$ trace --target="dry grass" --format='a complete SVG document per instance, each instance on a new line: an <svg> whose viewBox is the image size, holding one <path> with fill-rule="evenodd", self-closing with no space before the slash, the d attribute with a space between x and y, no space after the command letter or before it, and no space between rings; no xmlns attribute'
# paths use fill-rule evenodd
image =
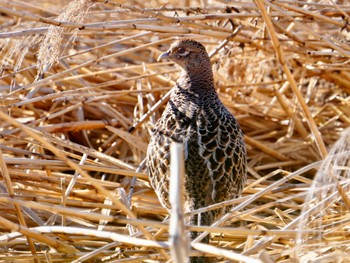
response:
<svg viewBox="0 0 350 263"><path fill-rule="evenodd" d="M193 243L192 256L204 252L213 256L222 255L217 260L233 259L254 262L345 262L350 254L349 237L349 129L325 160L327 153L350 123L349 24L350 5L345 2L324 1L315 3L282 0L269 2L263 0L234 2L228 7L226 1L175 1L130 1L125 4L114 1L25 1L2 1L0 8L0 42L1 66L0 89L2 110L0 114L0 164L2 179L0 183L0 261L23 262L165 262L170 259L168 236L168 221L162 222L167 213L160 205L149 185L145 171L137 168L144 158L151 128L161 113L169 92L180 71L170 62L157 63L156 58L177 37L188 36L203 42L211 54L217 88L221 99L239 121L245 133L249 157L249 179L241 199L229 201L235 205L232 212L210 227L189 226L190 229L211 232L210 247ZM313 184L314 175L321 168Z"/></svg>

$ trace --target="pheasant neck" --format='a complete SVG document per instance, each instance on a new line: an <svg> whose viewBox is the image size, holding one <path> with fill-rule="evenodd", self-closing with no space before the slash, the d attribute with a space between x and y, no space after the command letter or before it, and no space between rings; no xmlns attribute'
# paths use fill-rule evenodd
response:
<svg viewBox="0 0 350 263"><path fill-rule="evenodd" d="M210 69L202 68L204 69L200 70L194 72L193 70L189 71L183 71L179 79L178 78L178 82L182 88L185 88L193 92L199 91L202 93L203 90L207 91L207 92L212 90L215 91L214 84L213 74L211 68Z"/></svg>

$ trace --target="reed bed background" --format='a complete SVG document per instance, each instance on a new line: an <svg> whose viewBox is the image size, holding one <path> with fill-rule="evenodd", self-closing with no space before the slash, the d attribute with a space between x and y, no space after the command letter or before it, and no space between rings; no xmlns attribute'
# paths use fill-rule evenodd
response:
<svg viewBox="0 0 350 263"><path fill-rule="evenodd" d="M222 101L237 118L244 132L248 150L249 178L241 198L227 202L235 205L231 213L223 217L217 225L209 227L188 226L189 229L210 232L210 245L192 244L191 255L202 253L215 257L215 261L238 260L245 262L346 262L350 254L349 233L350 222L349 175L350 125L349 24L350 4L345 1L216 1L97 1L0 0L0 56L1 60L0 163L1 172L0 195L0 262L165 262L172 259L169 252L167 211L161 207L149 183L144 169L138 167L144 158L152 126L161 114L179 70L172 62L156 62L157 57L178 37L191 37L203 43L211 55L217 90Z"/></svg>

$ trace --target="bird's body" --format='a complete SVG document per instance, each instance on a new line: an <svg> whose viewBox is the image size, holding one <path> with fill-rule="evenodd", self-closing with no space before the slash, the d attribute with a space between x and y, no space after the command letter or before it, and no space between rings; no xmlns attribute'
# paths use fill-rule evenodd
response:
<svg viewBox="0 0 350 263"><path fill-rule="evenodd" d="M157 122L153 131L147 153L147 168L151 184L157 194L162 205L170 211L170 206L168 196L169 192L170 162L170 145L173 141L183 143L185 150L185 188L184 196L186 212L234 198L240 194L246 179L246 150L242 132L237 122L233 116L225 107L219 99L214 87L213 75L209 58L205 49L201 44L193 40L187 39L175 42L167 53L168 57L178 64L184 69L173 90L169 101L161 117ZM215 210L201 215L201 221L197 222L198 216L192 216L186 223L205 225L210 225L218 214ZM195 233L191 233L191 239L195 237Z"/></svg>

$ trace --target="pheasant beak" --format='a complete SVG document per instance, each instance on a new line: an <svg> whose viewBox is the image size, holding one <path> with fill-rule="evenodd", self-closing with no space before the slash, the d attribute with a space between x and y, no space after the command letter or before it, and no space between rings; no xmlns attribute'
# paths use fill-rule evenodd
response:
<svg viewBox="0 0 350 263"><path fill-rule="evenodd" d="M158 62L163 59L165 58L169 58L169 51L162 53L158 58L157 60Z"/></svg>

